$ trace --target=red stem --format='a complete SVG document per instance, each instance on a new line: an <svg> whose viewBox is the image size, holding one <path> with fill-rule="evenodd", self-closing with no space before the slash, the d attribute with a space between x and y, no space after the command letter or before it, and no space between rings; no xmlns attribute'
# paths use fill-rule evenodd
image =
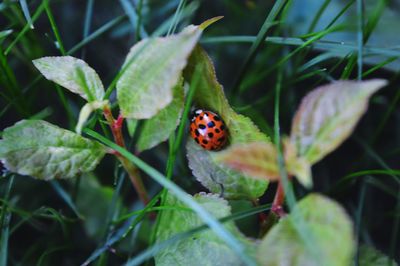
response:
<svg viewBox="0 0 400 266"><path fill-rule="evenodd" d="M127 172L131 181L141 200L145 205L149 202L149 199L145 188L139 173L138 169L125 157L120 154L121 153L116 152L115 154ZM122 126L124 118L121 114L118 116L117 120L115 120L109 107L110 106L106 106L103 110L104 115L111 129L116 144L124 148L126 148L122 133Z"/></svg>
<svg viewBox="0 0 400 266"><path fill-rule="evenodd" d="M271 211L277 215L277 216L282 217L286 215L286 214L283 208L283 205L285 197L283 186L281 181L279 181L275 196L274 200L272 204Z"/></svg>

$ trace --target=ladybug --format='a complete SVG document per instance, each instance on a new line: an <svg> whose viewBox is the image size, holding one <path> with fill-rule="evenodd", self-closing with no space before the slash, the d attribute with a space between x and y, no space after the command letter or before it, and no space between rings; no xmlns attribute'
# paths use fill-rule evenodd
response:
<svg viewBox="0 0 400 266"><path fill-rule="evenodd" d="M202 147L207 150L214 150L214 151L222 149L226 144L228 135L226 127L224 123L220 117L215 113L210 111L206 111L198 109L193 112L191 116L190 133L193 139Z"/></svg>

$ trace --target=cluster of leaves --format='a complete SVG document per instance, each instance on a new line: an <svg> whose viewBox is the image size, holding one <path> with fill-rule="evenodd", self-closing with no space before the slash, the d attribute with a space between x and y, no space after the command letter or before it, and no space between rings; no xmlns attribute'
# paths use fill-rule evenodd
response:
<svg viewBox="0 0 400 266"><path fill-rule="evenodd" d="M179 34L163 37L145 39L134 46L128 55L116 83L118 105L122 115L132 126L140 119L145 120L137 145L139 151L147 150L168 139L181 121L185 100L184 83L191 84L186 96L192 94L196 106L217 112L224 120L229 130L229 147L222 152L212 152L201 149L192 139L188 139L186 146L188 162L193 174L212 194L199 194L192 196L185 194L168 180L163 181L154 174L156 180L172 190L164 198L164 204L183 208L188 204L192 209L184 210L167 210L161 213L157 233L157 242L167 241L178 234L200 226L205 222L215 231L203 230L166 247L155 256L156 265L187 265L200 260L205 264L250 265L348 265L354 255L353 226L348 216L339 204L319 194L311 194L301 200L291 209L291 213L277 224L259 241L247 238L238 230L233 222L227 222L223 227L215 220L231 215L231 210L226 199L238 199L255 200L264 194L270 181L277 181L281 179L282 168L279 164L279 143L274 143L256 127L250 119L237 113L231 108L217 79L211 60L200 46L196 46L204 28L213 21L209 21L199 26L188 26ZM82 60L67 56L38 58L33 63L46 78L81 96L87 103L82 109L75 133L58 127L42 120L23 120L4 130L3 138L0 142L0 159L9 171L42 179L71 178L93 170L106 153L113 153L112 149L95 140L84 138L80 134L91 113L96 110L111 108L108 99L113 89L112 85L106 92L98 74ZM386 84L382 79L363 82L341 81L315 89L304 98L293 120L291 134L283 143L284 166L290 176L295 176L306 187L312 187L311 166L335 149L350 135L359 119L366 110L370 96ZM133 157L132 161L140 168L145 168ZM150 177L154 169L149 168Z"/></svg>

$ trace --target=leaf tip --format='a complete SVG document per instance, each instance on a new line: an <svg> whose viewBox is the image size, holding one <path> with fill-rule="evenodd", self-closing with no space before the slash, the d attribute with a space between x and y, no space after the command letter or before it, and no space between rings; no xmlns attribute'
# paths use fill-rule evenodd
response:
<svg viewBox="0 0 400 266"><path fill-rule="evenodd" d="M216 16L218 17L214 17L205 21L199 25L199 27L201 30L205 30L207 27L216 22L222 19L225 16Z"/></svg>

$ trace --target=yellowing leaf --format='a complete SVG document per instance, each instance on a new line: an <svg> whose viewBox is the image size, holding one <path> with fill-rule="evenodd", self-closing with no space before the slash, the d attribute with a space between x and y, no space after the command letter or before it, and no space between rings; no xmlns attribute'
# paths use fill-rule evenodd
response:
<svg viewBox="0 0 400 266"><path fill-rule="evenodd" d="M367 108L369 97L375 92L386 85L387 81L377 79L376 80L364 81L360 82L354 81L340 81L317 88L308 94L303 100L293 120L291 135L291 142L295 145L300 156L305 158L311 164L316 163L329 153L335 149L351 134L360 118L365 112Z"/></svg>
<svg viewBox="0 0 400 266"><path fill-rule="evenodd" d="M250 177L264 179L271 181L276 181L280 179L276 148L272 143L264 142L254 142L246 144L236 144L231 146L225 150L215 154L214 156L218 162L222 163L228 167L244 173ZM286 139L284 139L284 149L285 165L289 174L297 177L302 184L307 187L310 187L312 183L311 176L311 170L309 164L302 158L298 158L294 149Z"/></svg>
<svg viewBox="0 0 400 266"><path fill-rule="evenodd" d="M277 155L275 147L272 143L262 142L255 142L247 144L241 144L233 145L229 148L215 155L216 159L231 168L241 171L252 177L270 180L271 181L279 180L279 170L277 164Z"/></svg>

